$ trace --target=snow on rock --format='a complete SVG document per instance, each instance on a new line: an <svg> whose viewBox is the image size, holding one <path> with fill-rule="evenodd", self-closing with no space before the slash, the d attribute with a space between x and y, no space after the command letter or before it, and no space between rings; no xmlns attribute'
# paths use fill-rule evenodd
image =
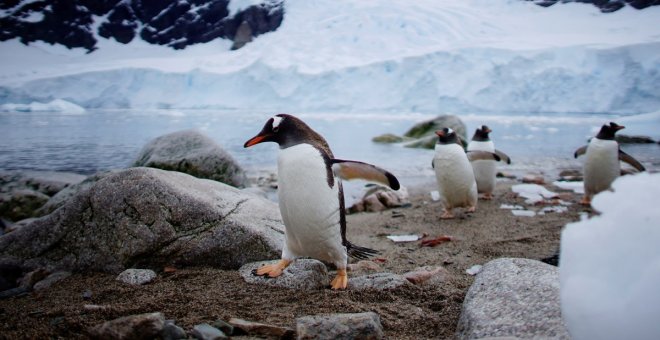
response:
<svg viewBox="0 0 660 340"><path fill-rule="evenodd" d="M82 107L73 103L60 99L56 99L46 103L36 102L32 102L28 104L19 104L9 103L0 105L0 112L59 112L69 114L81 114L87 111Z"/></svg>
<svg viewBox="0 0 660 340"><path fill-rule="evenodd" d="M569 331L574 339L660 339L660 324L657 319L660 314L660 252L658 246L660 242L660 212L657 208L657 195L660 191L660 174L641 173L633 176L620 177L612 184L613 192L605 191L595 196L591 206L602 214L579 222L568 224L562 233L560 263L561 295L562 313Z"/></svg>
<svg viewBox="0 0 660 340"><path fill-rule="evenodd" d="M547 199L549 199L557 197L557 193L548 190L544 187L540 185L534 184L520 184L518 185L513 185L511 188L512 191L516 193L521 197L526 198L525 203L530 204L534 204L542 202Z"/></svg>

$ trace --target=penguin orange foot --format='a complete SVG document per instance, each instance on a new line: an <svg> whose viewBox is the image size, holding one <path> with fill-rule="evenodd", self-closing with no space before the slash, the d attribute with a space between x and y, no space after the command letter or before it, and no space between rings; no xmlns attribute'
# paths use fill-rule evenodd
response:
<svg viewBox="0 0 660 340"><path fill-rule="evenodd" d="M453 213L449 210L445 209L444 211L443 209L443 213L440 218L443 219L453 219L454 217Z"/></svg>
<svg viewBox="0 0 660 340"><path fill-rule="evenodd" d="M254 274L258 276L267 276L273 278L280 276L285 268L292 262L286 259L282 259L274 264L269 265L265 265L257 269Z"/></svg>
<svg viewBox="0 0 660 340"><path fill-rule="evenodd" d="M492 200L493 198L493 197L492 193L487 193L482 196L483 201L484 200Z"/></svg>
<svg viewBox="0 0 660 340"><path fill-rule="evenodd" d="M581 205L590 206L591 204L591 200L589 196L585 195L580 202Z"/></svg>
<svg viewBox="0 0 660 340"><path fill-rule="evenodd" d="M331 285L331 289L336 290L342 289L346 289L347 287L348 281L346 269L338 269L338 271L336 277L332 280Z"/></svg>
<svg viewBox="0 0 660 340"><path fill-rule="evenodd" d="M476 206L470 206L469 208L468 206L467 212L470 213L474 213L476 210Z"/></svg>

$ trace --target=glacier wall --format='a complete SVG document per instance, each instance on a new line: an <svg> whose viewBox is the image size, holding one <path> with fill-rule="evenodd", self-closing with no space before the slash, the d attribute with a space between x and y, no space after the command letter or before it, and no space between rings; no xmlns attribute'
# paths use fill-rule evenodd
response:
<svg viewBox="0 0 660 340"><path fill-rule="evenodd" d="M269 66L267 62L257 61L243 68L224 73L216 73L196 69L182 74L143 68L121 68L33 80L14 87L0 87L0 104L63 99L87 108L128 108L139 109L162 108L232 108L283 111L305 111L342 110L346 111L395 110L426 112L594 112L635 113L657 111L660 105L660 43L648 43L612 48L583 46L524 51L488 48L470 48L442 51L315 73L303 72L296 67L280 68Z"/></svg>

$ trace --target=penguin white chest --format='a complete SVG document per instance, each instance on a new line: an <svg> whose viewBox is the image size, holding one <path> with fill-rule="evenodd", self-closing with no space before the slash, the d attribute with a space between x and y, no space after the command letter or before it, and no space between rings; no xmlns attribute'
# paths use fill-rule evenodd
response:
<svg viewBox="0 0 660 340"><path fill-rule="evenodd" d="M590 142L585 155L584 172L584 186L587 194L592 195L608 189L613 181L620 175L619 150L617 142L612 140L605 140L593 138Z"/></svg>
<svg viewBox="0 0 660 340"><path fill-rule="evenodd" d="M286 246L293 256L298 257L307 256L336 263L338 257L345 257L345 250L342 244L340 228L339 193L337 179L335 179L332 186L329 185L327 166L319 150L308 144L300 144L284 149L280 149L278 156L278 189L279 205L286 231Z"/></svg>
<svg viewBox="0 0 660 340"><path fill-rule="evenodd" d="M434 167L439 191L442 200L446 207L463 207L472 206L476 203L477 197L477 191L475 179L472 167L463 149L458 144L435 145Z"/></svg>
<svg viewBox="0 0 660 340"><path fill-rule="evenodd" d="M494 190L496 179L496 161L492 160L477 160L470 163L472 165L477 186L479 192L490 193ZM495 152L494 143L491 141L472 141L468 144L467 151L484 151L493 153Z"/></svg>

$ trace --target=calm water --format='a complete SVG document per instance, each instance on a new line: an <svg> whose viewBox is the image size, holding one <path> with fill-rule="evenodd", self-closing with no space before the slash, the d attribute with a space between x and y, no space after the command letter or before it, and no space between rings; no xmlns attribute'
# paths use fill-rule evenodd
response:
<svg viewBox="0 0 660 340"><path fill-rule="evenodd" d="M80 115L73 115L51 112L0 113L0 169L28 169L68 171L89 174L101 170L128 167L144 144L157 136L184 129L198 129L227 149L252 176L261 171L273 171L276 166L276 144L266 143L244 150L243 143L258 132L272 113L233 111L165 111L99 110ZM579 162L572 159L572 154L600 125L618 117L605 115L460 115L468 126L469 138L478 125L487 124L494 131L491 135L497 148L510 155L514 163L510 166L501 166L503 170L516 173L540 170L553 175L558 168L579 166ZM432 151L405 148L399 145L387 145L372 143L370 138L385 133L403 134L414 123L435 117L426 114L384 113L344 114L338 113L305 113L297 115L326 138L338 158L361 160L379 165L393 172L406 184L411 185L427 180L433 175L430 166ZM660 146L655 145L624 146L626 151L638 158L649 168L660 169ZM623 131L629 134L646 134L658 139L652 132L660 130L660 122L637 122Z"/></svg>

